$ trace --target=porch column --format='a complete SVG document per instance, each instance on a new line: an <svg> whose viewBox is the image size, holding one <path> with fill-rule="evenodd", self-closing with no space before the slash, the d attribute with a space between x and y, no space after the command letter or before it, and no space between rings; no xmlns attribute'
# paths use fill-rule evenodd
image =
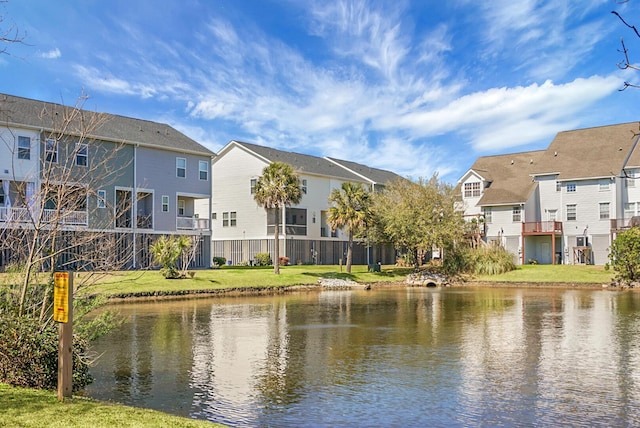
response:
<svg viewBox="0 0 640 428"><path fill-rule="evenodd" d="M556 263L555 253L556 255L555 247L555 226L554 229L552 232L552 265L555 265Z"/></svg>

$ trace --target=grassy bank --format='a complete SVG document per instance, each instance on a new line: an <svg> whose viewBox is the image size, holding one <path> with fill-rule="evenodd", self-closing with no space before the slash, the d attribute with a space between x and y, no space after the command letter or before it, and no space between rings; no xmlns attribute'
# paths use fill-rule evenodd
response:
<svg viewBox="0 0 640 428"><path fill-rule="evenodd" d="M281 267L281 275L274 275L272 267L263 268L253 267L225 267L218 269L196 270L193 278L167 280L157 271L141 271L119 272L111 274L102 278L94 285L85 289L85 293L100 294L110 297L124 297L130 295L143 295L147 293L155 293L176 294L186 291L200 292L221 290L255 288L256 290L299 285L317 284L320 278L332 278L347 279L362 283L369 283L395 281L402 281L411 270L410 268L383 268L381 272L367 272L367 266L353 266L352 273L348 274L338 266L291 266Z"/></svg>
<svg viewBox="0 0 640 428"><path fill-rule="evenodd" d="M512 271L498 275L484 275L473 277L470 281L487 283L502 282L529 283L550 283L573 284L603 284L611 282L613 275L613 271L604 269L604 266L582 265L523 265Z"/></svg>
<svg viewBox="0 0 640 428"><path fill-rule="evenodd" d="M230 290L251 290L262 291L299 285L314 285L322 278L350 279L359 283L401 282L412 269L389 266L383 266L381 272L367 272L367 266L353 266L352 274L348 274L338 266L315 266L291 266L281 267L281 275L274 275L271 267L264 268L250 267L225 267L218 269L196 270L192 278L176 280L167 280L157 271L138 271L116 272L103 277L94 285L83 290L87 293L103 295L109 297L125 297L226 292ZM602 284L611 282L613 272L605 270L603 266L565 265L523 265L513 271L498 275L483 275L466 278L471 283L535 283L582 284Z"/></svg>
<svg viewBox="0 0 640 428"><path fill-rule="evenodd" d="M45 426L68 427L145 427L154 426L187 427L217 427L221 425L169 415L161 412L96 401L80 397L74 397L61 403L57 401L57 394L53 392L11 387L5 384L0 384L0 427L41 427Z"/></svg>

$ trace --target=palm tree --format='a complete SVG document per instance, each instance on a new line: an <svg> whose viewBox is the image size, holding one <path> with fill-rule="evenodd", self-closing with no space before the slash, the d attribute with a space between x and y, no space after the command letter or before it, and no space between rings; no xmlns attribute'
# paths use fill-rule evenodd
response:
<svg viewBox="0 0 640 428"><path fill-rule="evenodd" d="M267 213L273 209L275 217L274 240L274 273L279 275L279 235L280 209L290 205L299 203L302 195L299 177L294 172L292 167L286 163L278 162L273 162L263 169L262 176L258 178L255 188L254 200L260 205L264 207Z"/></svg>
<svg viewBox="0 0 640 428"><path fill-rule="evenodd" d="M342 184L341 189L333 189L329 197L329 202L333 204L329 209L327 221L333 230L346 227L348 231L348 243L346 267L347 273L351 272L354 235L363 231L367 228L371 221L371 202L370 193L360 184L346 182Z"/></svg>

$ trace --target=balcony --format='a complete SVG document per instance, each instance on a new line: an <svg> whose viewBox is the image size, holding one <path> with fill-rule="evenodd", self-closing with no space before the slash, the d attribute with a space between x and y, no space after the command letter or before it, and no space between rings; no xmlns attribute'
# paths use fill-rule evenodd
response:
<svg viewBox="0 0 640 428"><path fill-rule="evenodd" d="M188 217L180 216L176 218L176 230L209 230L209 218L204 218Z"/></svg>
<svg viewBox="0 0 640 428"><path fill-rule="evenodd" d="M640 226L640 216L635 216L630 218L616 219L610 219L610 225L611 231L621 231L629 229L635 226Z"/></svg>
<svg viewBox="0 0 640 428"><path fill-rule="evenodd" d="M563 234L563 229L562 222L554 221L544 221L540 222L526 222L522 223L522 235L535 235L558 234Z"/></svg>
<svg viewBox="0 0 640 428"><path fill-rule="evenodd" d="M43 209L42 222L43 224L54 223L66 225L82 225L86 226L88 223L88 211L60 211L49 209ZM5 222L16 222L23 223L31 221L28 208L15 207L0 207L0 221Z"/></svg>

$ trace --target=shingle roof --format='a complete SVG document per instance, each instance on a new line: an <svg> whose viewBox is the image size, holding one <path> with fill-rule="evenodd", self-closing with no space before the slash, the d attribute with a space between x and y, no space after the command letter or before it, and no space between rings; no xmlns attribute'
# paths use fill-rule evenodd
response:
<svg viewBox="0 0 640 428"><path fill-rule="evenodd" d="M374 168L354 162L328 157L328 159L359 175L373 183L378 184L385 184L401 178L403 178L390 171Z"/></svg>
<svg viewBox="0 0 640 428"><path fill-rule="evenodd" d="M359 175L359 171L352 172L343 165L351 165L363 170L368 170L371 175L379 179L385 176L398 178L398 176L388 171L378 170L354 163L345 161L336 160L298 153L279 150L267 147L249 143L237 141L232 142L245 148L257 154L267 160L273 162L277 161L289 164L298 172L332 177L357 182L365 182L369 181L380 182L375 179L368 179Z"/></svg>
<svg viewBox="0 0 640 428"><path fill-rule="evenodd" d="M483 206L525 203L536 186L530 174L540 167L540 160L545 152L541 150L520 153L482 157L478 158L471 168L486 179L490 179L490 185L484 191L478 205Z"/></svg>
<svg viewBox="0 0 640 428"><path fill-rule="evenodd" d="M99 125L90 130L91 137L107 141L131 143L174 151L212 156L214 153L198 143L167 124L105 113L99 113L86 110L81 110L85 119L85 123L89 123L99 115L105 120L99 120ZM0 123L17 126L21 125L44 130L52 130L55 122L60 122L60 117L72 111L73 107L4 94L0 94ZM82 126L76 121L67 129L67 133L77 135Z"/></svg>
<svg viewBox="0 0 640 428"><path fill-rule="evenodd" d="M638 122L627 123L560 132L556 136L546 151L534 173L538 175L546 174L559 173L557 180L564 180L607 177L619 175L624 163L631 150L640 130ZM626 166L640 166L640 149L636 148Z"/></svg>

